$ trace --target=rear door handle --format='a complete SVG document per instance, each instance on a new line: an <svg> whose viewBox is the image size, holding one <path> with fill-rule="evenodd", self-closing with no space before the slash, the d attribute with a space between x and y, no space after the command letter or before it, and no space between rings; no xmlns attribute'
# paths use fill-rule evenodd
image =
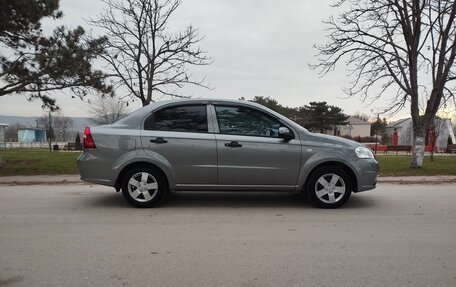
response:
<svg viewBox="0 0 456 287"><path fill-rule="evenodd" d="M240 144L236 141L233 141L229 143L225 143L225 146L228 147L234 148L241 147L242 147L242 144Z"/></svg>
<svg viewBox="0 0 456 287"><path fill-rule="evenodd" d="M167 143L168 141L161 137L157 137L156 139L151 139L150 141L151 143L162 144Z"/></svg>

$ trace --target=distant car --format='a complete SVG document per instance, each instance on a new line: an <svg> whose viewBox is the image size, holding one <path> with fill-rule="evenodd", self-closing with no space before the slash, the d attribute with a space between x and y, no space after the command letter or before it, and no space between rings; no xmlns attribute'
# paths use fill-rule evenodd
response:
<svg viewBox="0 0 456 287"><path fill-rule="evenodd" d="M375 189L379 166L370 149L356 142L337 137L312 133L289 119L261 105L245 101L199 99L158 102L142 108L111 125L85 128L83 142L84 151L77 161L82 180L113 187L122 193L127 202L136 207L153 207L161 201L168 190L250 191L303 191L314 205L324 208L335 208L344 204L353 192Z"/></svg>

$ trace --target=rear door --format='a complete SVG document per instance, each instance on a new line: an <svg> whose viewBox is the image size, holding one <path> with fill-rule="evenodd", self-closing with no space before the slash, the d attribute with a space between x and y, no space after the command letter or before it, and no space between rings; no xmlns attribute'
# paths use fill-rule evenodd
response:
<svg viewBox="0 0 456 287"><path fill-rule="evenodd" d="M155 111L145 120L141 136L142 145L146 153L156 160L164 163L168 168L171 173L176 184L217 184L217 158L216 143L214 134L208 132L207 107L205 104L192 104L190 105L179 105L167 106Z"/></svg>
<svg viewBox="0 0 456 287"><path fill-rule="evenodd" d="M291 187L296 185L301 162L301 144L299 139L292 139L287 141L279 137L278 128L284 125L278 119L260 110L244 106L217 104L214 107L220 134L216 134L218 153L218 179L220 185L263 186L287 186Z"/></svg>

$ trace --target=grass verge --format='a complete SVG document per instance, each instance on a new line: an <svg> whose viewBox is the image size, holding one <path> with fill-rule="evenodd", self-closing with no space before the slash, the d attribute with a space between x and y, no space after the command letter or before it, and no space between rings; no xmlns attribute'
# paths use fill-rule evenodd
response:
<svg viewBox="0 0 456 287"><path fill-rule="evenodd" d="M0 151L0 159L6 163L6 165L0 169L0 176L27 175L48 175L71 174L76 174L78 173L76 161L81 152L68 152L64 151L56 152L49 152L49 150L43 149L13 149L11 150L6 150Z"/></svg>
<svg viewBox="0 0 456 287"><path fill-rule="evenodd" d="M402 155L381 155L377 157L377 159L380 165L380 176L421 176L444 175L456 175L456 156L448 156L442 155L434 156L434 161L431 161L430 155L426 155L424 159L423 168L414 169L410 168L410 156Z"/></svg>

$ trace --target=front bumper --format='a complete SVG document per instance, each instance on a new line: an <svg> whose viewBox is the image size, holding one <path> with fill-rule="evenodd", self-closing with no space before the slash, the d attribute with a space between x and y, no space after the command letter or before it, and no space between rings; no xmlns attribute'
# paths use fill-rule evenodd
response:
<svg viewBox="0 0 456 287"><path fill-rule="evenodd" d="M356 162L357 170L358 185L356 190L353 192L360 192L374 189L376 186L380 168L378 162L374 159L361 159Z"/></svg>

